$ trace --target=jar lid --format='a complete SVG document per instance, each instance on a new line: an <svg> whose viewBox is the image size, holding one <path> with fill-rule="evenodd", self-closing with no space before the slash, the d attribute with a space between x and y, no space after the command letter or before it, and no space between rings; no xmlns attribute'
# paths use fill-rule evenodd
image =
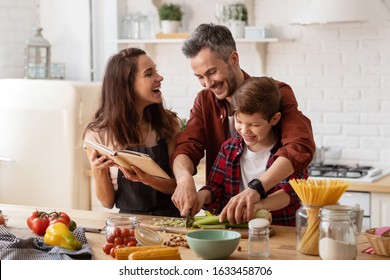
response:
<svg viewBox="0 0 390 280"><path fill-rule="evenodd" d="M138 218L134 216L112 216L106 219L106 226L122 226L133 225L135 228L138 224Z"/></svg>
<svg viewBox="0 0 390 280"><path fill-rule="evenodd" d="M162 245L163 241L162 237L155 231L151 229L140 227L139 227L135 229L135 234L134 234L136 239L141 245L148 246L155 246Z"/></svg>
<svg viewBox="0 0 390 280"><path fill-rule="evenodd" d="M249 228L254 229L260 229L265 228L269 226L269 221L268 219L260 218L256 218L251 220L250 220L248 224Z"/></svg>

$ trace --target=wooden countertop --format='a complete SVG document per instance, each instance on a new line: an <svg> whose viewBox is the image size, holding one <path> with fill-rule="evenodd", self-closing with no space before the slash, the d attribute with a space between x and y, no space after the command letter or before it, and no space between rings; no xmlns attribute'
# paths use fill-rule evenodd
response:
<svg viewBox="0 0 390 280"><path fill-rule="evenodd" d="M275 235L270 238L270 250L271 254L268 260L316 260L321 259L317 256L311 256L298 253L295 249L295 244L296 236L294 227L271 226L275 229ZM29 214L36 209L49 212L53 211L54 209L41 207L35 207L4 204L0 204L0 210L9 217L7 228L16 235L20 237L25 237L35 235L27 228L26 221ZM125 214L88 211L79 210L55 209L58 211L64 211L69 214L72 219L76 221L77 225L84 227L103 228L108 217L116 215L123 215ZM92 248L94 253L94 259L99 260L114 260L102 251L102 247L105 242L105 236L104 232L99 234L86 232L86 236L89 244ZM361 252L365 248L369 247L368 239L361 233L358 237L358 260L388 260L390 259L382 256L365 254ZM232 260L239 259L243 260L248 259L247 250L247 239L241 239L240 243L241 251L237 250L228 258ZM182 259L200 259L191 249L180 247L180 252ZM138 217L142 224L150 222L153 216L132 215ZM166 241L170 238L172 233L160 232L160 233Z"/></svg>

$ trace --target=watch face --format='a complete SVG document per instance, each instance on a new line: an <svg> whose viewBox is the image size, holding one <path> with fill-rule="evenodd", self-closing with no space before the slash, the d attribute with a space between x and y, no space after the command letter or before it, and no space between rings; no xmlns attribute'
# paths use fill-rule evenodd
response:
<svg viewBox="0 0 390 280"><path fill-rule="evenodd" d="M264 199L268 196L265 191L260 180L256 179L253 179L248 183L248 187L255 190L259 193L261 198Z"/></svg>

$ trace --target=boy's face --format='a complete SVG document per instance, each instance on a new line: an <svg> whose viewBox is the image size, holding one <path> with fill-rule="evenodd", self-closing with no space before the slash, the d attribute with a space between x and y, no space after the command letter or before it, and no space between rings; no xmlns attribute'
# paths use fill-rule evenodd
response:
<svg viewBox="0 0 390 280"><path fill-rule="evenodd" d="M275 137L272 129L274 125L278 122L281 116L278 111L269 122L262 114L258 113L251 114L237 113L235 115L235 128L240 136L242 137L245 143L251 151L256 152L260 151L273 145L275 141Z"/></svg>

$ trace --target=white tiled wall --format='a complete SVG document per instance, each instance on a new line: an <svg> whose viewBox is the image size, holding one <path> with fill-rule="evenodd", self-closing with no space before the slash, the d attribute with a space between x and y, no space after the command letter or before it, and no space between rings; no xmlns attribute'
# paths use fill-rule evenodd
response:
<svg viewBox="0 0 390 280"><path fill-rule="evenodd" d="M295 15L305 7L309 0L253 0L252 16L256 25L271 24L273 36L287 39L281 42L268 44L266 67L266 74L290 84L294 90L301 110L311 119L317 144L326 146L330 148L326 155L329 160L341 163L356 163L390 168L390 22L372 23L337 24L324 26L293 26L288 23ZM186 60L181 53L181 44L167 44L163 45L144 46L153 57L161 74L165 77L163 88L167 106L173 108L182 117L187 117L196 93L200 88ZM23 54L23 43L30 35L30 27L26 22L34 16L34 11L27 12L34 5L28 0L0 0L0 78L15 76L22 77ZM200 23L215 21L212 14L215 0L183 1L172 1L183 3L186 10L185 26L191 30ZM252 75L259 75L258 54L255 44L238 44L242 68ZM390 0L383 1L390 7Z"/></svg>

